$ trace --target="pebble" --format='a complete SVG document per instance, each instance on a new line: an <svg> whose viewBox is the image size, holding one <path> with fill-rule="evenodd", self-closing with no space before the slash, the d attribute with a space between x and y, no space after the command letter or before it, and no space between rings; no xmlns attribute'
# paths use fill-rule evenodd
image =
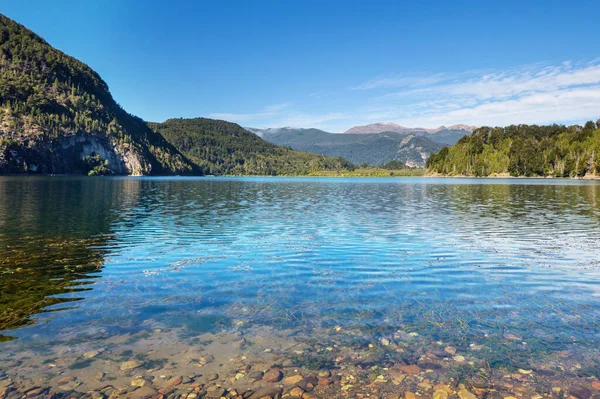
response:
<svg viewBox="0 0 600 399"><path fill-rule="evenodd" d="M389 370L389 374L390 376L393 380L401 382L406 378L406 374L402 373L401 371L395 370Z"/></svg>
<svg viewBox="0 0 600 399"><path fill-rule="evenodd" d="M291 396L302 397L305 391L301 388L299 387L295 387L289 392Z"/></svg>
<svg viewBox="0 0 600 399"><path fill-rule="evenodd" d="M211 398L220 398L226 394L226 390L224 388L218 387L213 387L215 386L208 388L207 391L206 397Z"/></svg>
<svg viewBox="0 0 600 399"><path fill-rule="evenodd" d="M267 382L276 382L280 381L283 377L283 373L278 369L270 369L263 375L262 379Z"/></svg>
<svg viewBox="0 0 600 399"><path fill-rule="evenodd" d="M434 386L434 390L438 391L440 390L444 391L449 394L452 394L453 392L452 388L444 384L438 384Z"/></svg>
<svg viewBox="0 0 600 399"><path fill-rule="evenodd" d="M528 375L532 373L532 370L518 369L518 371L522 374Z"/></svg>
<svg viewBox="0 0 600 399"><path fill-rule="evenodd" d="M406 392L405 395L405 399L417 399L416 395L414 393L410 392Z"/></svg>
<svg viewBox="0 0 600 399"><path fill-rule="evenodd" d="M175 376L173 377L167 381L166 385L169 387L173 387L177 386L181 384L183 380L183 377L181 376Z"/></svg>
<svg viewBox="0 0 600 399"><path fill-rule="evenodd" d="M153 388L149 386L145 386L136 390L132 393L130 397L136 399L140 399L153 398L157 396L158 392Z"/></svg>
<svg viewBox="0 0 600 399"><path fill-rule="evenodd" d="M37 396L44 392L45 388L37 387L27 391L26 396L29 398Z"/></svg>
<svg viewBox="0 0 600 399"><path fill-rule="evenodd" d="M325 378L329 378L331 376L331 372L328 370L322 370L317 373L318 377Z"/></svg>
<svg viewBox="0 0 600 399"><path fill-rule="evenodd" d="M305 378L297 384L297 385L306 391L310 391L319 384L319 380L315 377L314 376L310 376Z"/></svg>
<svg viewBox="0 0 600 399"><path fill-rule="evenodd" d="M141 377L136 377L131 380L131 386L135 386L139 387L150 386L152 383L149 381Z"/></svg>
<svg viewBox="0 0 600 399"><path fill-rule="evenodd" d="M89 351L84 353L83 355L86 359L90 359L95 357L99 355L102 352L98 350L92 350L94 351Z"/></svg>
<svg viewBox="0 0 600 399"><path fill-rule="evenodd" d="M57 380L57 382L59 385L63 385L74 381L76 380L76 377L72 376L64 376Z"/></svg>
<svg viewBox="0 0 600 399"><path fill-rule="evenodd" d="M448 397L448 393L444 390L436 390L433 394L433 399L447 399Z"/></svg>
<svg viewBox="0 0 600 399"><path fill-rule="evenodd" d="M474 394L463 387L459 390L458 395L460 399L477 399L477 398Z"/></svg>
<svg viewBox="0 0 600 399"><path fill-rule="evenodd" d="M251 380L255 380L253 381L261 380L263 377L264 373L261 371L256 371L249 374L248 377Z"/></svg>
<svg viewBox="0 0 600 399"><path fill-rule="evenodd" d="M456 354L457 350L456 348L451 346L448 346L443 350L447 353L453 356L454 355Z"/></svg>
<svg viewBox="0 0 600 399"><path fill-rule="evenodd" d="M591 386L595 389L600 390L600 381L593 381L591 384Z"/></svg>
<svg viewBox="0 0 600 399"><path fill-rule="evenodd" d="M253 393L247 398L250 399L260 399L266 397L274 397L281 394L282 391L281 388L271 387L262 387L264 388L260 388Z"/></svg>
<svg viewBox="0 0 600 399"><path fill-rule="evenodd" d="M134 369L143 366L144 363L136 360L130 360L132 361L127 361L121 364L119 368L123 371Z"/></svg>
<svg viewBox="0 0 600 399"><path fill-rule="evenodd" d="M291 385L296 384L303 380L305 378L301 375L293 375L295 376L286 377L283 381L283 383L287 385Z"/></svg>
<svg viewBox="0 0 600 399"><path fill-rule="evenodd" d="M323 386L329 385L332 384L332 380L328 378L320 378L318 381L318 385Z"/></svg>

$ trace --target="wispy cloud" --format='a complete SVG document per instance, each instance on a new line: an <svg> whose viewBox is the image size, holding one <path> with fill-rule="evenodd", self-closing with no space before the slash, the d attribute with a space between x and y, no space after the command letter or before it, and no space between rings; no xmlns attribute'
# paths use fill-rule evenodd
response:
<svg viewBox="0 0 600 399"><path fill-rule="evenodd" d="M368 107L363 108L362 117L365 121L379 120L390 121L410 126L420 126L433 127L440 124L465 123L479 125L505 125L515 123L542 123L582 121L600 116L600 59L585 63L564 62L558 65L530 65L506 70L484 71L469 71L459 74L435 74L428 77L421 76L412 83L410 77L372 80L357 87L362 90L387 89L371 98Z"/></svg>
<svg viewBox="0 0 600 399"><path fill-rule="evenodd" d="M444 81L447 77L445 74L435 74L430 76L408 75L395 75L384 77L380 77L363 83L357 86L351 88L351 90L390 89L388 88L413 87L419 87L431 85Z"/></svg>

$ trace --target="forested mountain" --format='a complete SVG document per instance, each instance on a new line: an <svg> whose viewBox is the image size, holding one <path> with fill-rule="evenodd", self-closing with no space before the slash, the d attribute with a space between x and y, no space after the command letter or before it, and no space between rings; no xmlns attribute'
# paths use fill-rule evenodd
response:
<svg viewBox="0 0 600 399"><path fill-rule="evenodd" d="M162 123L149 123L152 129L161 134L180 151L200 167L203 173L218 175L304 175L324 170L336 171L353 169L353 165L344 159L297 151L270 143L236 124L224 121L203 118L185 119L170 119Z"/></svg>
<svg viewBox="0 0 600 399"><path fill-rule="evenodd" d="M123 110L113 99L105 82L87 65L53 48L41 38L18 23L0 15L0 174L15 173L83 173L92 175L103 174L200 174L299 175L321 170L345 170L354 167L349 162L320 155L303 153L269 143L235 124L201 118L188 120L174 119L149 127L147 123Z"/></svg>
<svg viewBox="0 0 600 399"><path fill-rule="evenodd" d="M169 174L194 172L194 166L159 135L150 130L144 121L127 113L114 101L105 82L87 65L57 50L31 31L0 14L0 174L29 172L48 173L131 174Z"/></svg>
<svg viewBox="0 0 600 399"><path fill-rule="evenodd" d="M464 137L454 146L444 148L429 158L428 167L430 172L448 175L487 176L494 174L508 174L516 176L582 177L588 175L600 175L600 121L586 123L584 127L556 125L547 126L527 125L515 125L502 128L481 127L475 130L471 136Z"/></svg>
<svg viewBox="0 0 600 399"><path fill-rule="evenodd" d="M389 132L374 134L342 134L330 133L317 129L302 129L280 128L278 129L252 129L266 140L279 145L285 145L297 150L313 152L331 156L340 156L356 164L366 163L379 166L391 161L397 160L411 167L424 167L429 154L440 150L444 145L434 141L430 137Z"/></svg>

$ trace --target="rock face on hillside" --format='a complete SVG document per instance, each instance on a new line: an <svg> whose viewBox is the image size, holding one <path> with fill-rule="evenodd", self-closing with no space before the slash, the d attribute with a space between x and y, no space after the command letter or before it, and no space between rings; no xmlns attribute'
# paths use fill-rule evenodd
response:
<svg viewBox="0 0 600 399"><path fill-rule="evenodd" d="M192 173L196 168L160 135L152 131L142 120L127 113L114 101L105 82L87 65L57 50L28 29L0 14L0 174L31 173L59 174L66 173L139 175Z"/></svg>

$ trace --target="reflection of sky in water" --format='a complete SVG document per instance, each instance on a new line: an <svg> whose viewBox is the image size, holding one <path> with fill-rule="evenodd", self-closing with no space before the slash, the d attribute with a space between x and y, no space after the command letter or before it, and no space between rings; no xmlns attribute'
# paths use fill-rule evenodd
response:
<svg viewBox="0 0 600 399"><path fill-rule="evenodd" d="M59 179L54 182L32 180L20 186L23 192L12 193L18 180L0 182L4 206L0 215L5 231L0 240L17 240L24 234L50 236L60 230L61 236L93 237L108 235L89 249L103 253L104 265L99 278L92 280L91 291L58 294L63 297L86 298L69 310L43 315L52 320L9 333L24 338L33 334L55 334L74 328L143 329L164 323L173 326L191 326L217 320L313 327L335 325L430 328L432 321L451 330L465 322L474 333L517 331L526 339L530 336L573 336L595 342L600 312L598 260L600 256L600 211L596 203L600 185L589 182L534 180L396 179L300 179L252 178L244 179ZM27 193L27 216L9 211ZM66 200L70 200L53 209L45 202ZM85 198L69 207L72 197Z"/></svg>

